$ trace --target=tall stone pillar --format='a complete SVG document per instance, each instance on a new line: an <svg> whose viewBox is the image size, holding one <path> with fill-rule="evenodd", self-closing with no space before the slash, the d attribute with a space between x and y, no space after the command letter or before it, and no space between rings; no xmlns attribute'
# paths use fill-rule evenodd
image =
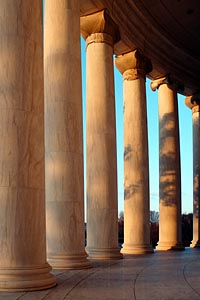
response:
<svg viewBox="0 0 200 300"><path fill-rule="evenodd" d="M55 278L49 273L51 269L46 260L45 212L44 187L44 142L43 73L42 28L42 5L40 0L27 0L17 1L11 6L10 1L0 0L0 55L1 59L0 68L0 138L1 142L0 155L0 247L0 291L26 291L46 289L55 285Z"/></svg>
<svg viewBox="0 0 200 300"><path fill-rule="evenodd" d="M149 176L148 153L147 119L146 112L146 91L145 82L146 74L150 72L152 67L150 61L145 58L138 50L119 56L115 60L116 66L123 75L124 99L124 169L124 242L122 252L124 254L139 254L152 253L153 251L150 242L149 213Z"/></svg>
<svg viewBox="0 0 200 300"><path fill-rule="evenodd" d="M45 156L46 190L47 228L47 250L48 260L54 268L71 269L88 268L90 265L85 250L84 223L83 161L82 130L82 102L81 79L80 48L80 17L79 0L73 0L69 1L61 0L45 0L44 52L45 84Z"/></svg>
<svg viewBox="0 0 200 300"><path fill-rule="evenodd" d="M200 204L200 150L200 95L193 95L195 96L187 97L185 101L185 102L188 107L193 110L192 111L193 135L193 239L191 245L192 248L197 247L195 248L200 248L200 208L199 210Z"/></svg>
<svg viewBox="0 0 200 300"><path fill-rule="evenodd" d="M152 91L158 89L159 115L159 192L160 196L159 209L159 242L156 250L183 250L184 248L181 241L181 184L180 161L179 131L178 114L178 107L176 85L166 77L153 81L151 84Z"/></svg>
<svg viewBox="0 0 200 300"><path fill-rule="evenodd" d="M118 217L117 182L116 145L116 131L115 114L114 91L113 58L113 44L117 38L117 28L105 11L102 11L95 14L81 18L81 32L86 40L87 46L86 62L87 76L86 90L87 96L87 133L87 228L87 251L92 259L117 259L122 257L118 245Z"/></svg>

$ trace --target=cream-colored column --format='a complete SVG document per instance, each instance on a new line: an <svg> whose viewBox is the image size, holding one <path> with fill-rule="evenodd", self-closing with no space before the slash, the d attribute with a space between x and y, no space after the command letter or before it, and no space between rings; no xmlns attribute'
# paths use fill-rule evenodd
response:
<svg viewBox="0 0 200 300"><path fill-rule="evenodd" d="M0 68L0 138L1 142L0 155L0 247L0 291L21 291L46 289L55 285L55 278L49 273L51 269L46 260L45 212L44 185L44 126L43 67L42 30L42 5L40 0L30 0L14 1L0 0L0 55L1 59Z"/></svg>
<svg viewBox="0 0 200 300"><path fill-rule="evenodd" d="M200 209L199 211L200 203L200 149L200 96L198 95L193 95L195 96L188 97L186 98L185 103L192 111L193 134L193 239L191 245L192 248L199 248L200 246Z"/></svg>
<svg viewBox="0 0 200 300"><path fill-rule="evenodd" d="M87 163L87 251L92 259L117 259L122 257L118 244L118 213L117 190L116 141L115 107L114 98L114 86L113 63L113 43L115 40L116 28L112 21L104 11L92 15L81 18L81 30L87 42L87 52L86 56L87 62L86 66L87 72L87 92Z"/></svg>
<svg viewBox="0 0 200 300"><path fill-rule="evenodd" d="M138 50L117 57L115 61L116 66L123 75L124 101L124 185L124 244L121 252L124 254L138 254L153 253L152 247L150 243L149 212L149 176L148 153L147 119L146 112L146 91L145 82L146 74L150 72L152 67L150 61L145 58Z"/></svg>
<svg viewBox="0 0 200 300"><path fill-rule="evenodd" d="M84 223L83 163L82 128L82 101L81 78L80 49L80 13L79 0L73 0L69 1L61 0L45 0L44 54L45 59L44 63L45 75L45 157L46 191L47 227L47 255L49 263L55 268L70 269L77 269L90 267L85 250Z"/></svg>
<svg viewBox="0 0 200 300"><path fill-rule="evenodd" d="M158 89L159 115L159 192L160 196L159 209L159 242L156 248L158 250L183 250L184 248L181 241L181 184L180 161L179 131L178 114L178 107L176 87L168 78L164 77L154 81L151 84L152 91Z"/></svg>

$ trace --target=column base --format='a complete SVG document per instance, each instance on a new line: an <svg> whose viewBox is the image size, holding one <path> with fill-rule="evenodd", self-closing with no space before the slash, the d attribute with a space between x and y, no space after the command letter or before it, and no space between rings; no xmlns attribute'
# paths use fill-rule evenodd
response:
<svg viewBox="0 0 200 300"><path fill-rule="evenodd" d="M198 240L193 240L191 243L190 247L193 248L200 248L200 241Z"/></svg>
<svg viewBox="0 0 200 300"><path fill-rule="evenodd" d="M96 248L98 249L87 247L86 250L89 256L89 259L109 260L122 259L123 257L124 256L120 253L120 249L118 248Z"/></svg>
<svg viewBox="0 0 200 300"><path fill-rule="evenodd" d="M154 253L154 251L151 245L150 244L144 245L135 245L127 244L123 244L122 247L121 253L125 255L140 254L149 254Z"/></svg>
<svg viewBox="0 0 200 300"><path fill-rule="evenodd" d="M156 246L156 250L161 251L167 251L172 250L177 251L175 250L180 251L185 250L185 246L184 248L183 244L179 243L181 244L177 244L173 242L169 243L171 242L158 242L158 245Z"/></svg>
<svg viewBox="0 0 200 300"><path fill-rule="evenodd" d="M47 257L48 262L53 268L54 269L84 269L91 268L91 264L89 260L87 259L87 255L85 254L81 255L48 255L48 259Z"/></svg>
<svg viewBox="0 0 200 300"><path fill-rule="evenodd" d="M46 263L47 264L37 266L9 268L5 268L1 267L0 270L0 291L14 292L23 291L29 291L42 290L50 288L55 286L56 282L55 278L50 272L52 268Z"/></svg>

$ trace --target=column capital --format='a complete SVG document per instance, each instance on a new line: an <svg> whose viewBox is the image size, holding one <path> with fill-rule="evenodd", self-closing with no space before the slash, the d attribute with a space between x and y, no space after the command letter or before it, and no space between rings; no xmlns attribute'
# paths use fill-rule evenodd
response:
<svg viewBox="0 0 200 300"><path fill-rule="evenodd" d="M156 91L156 89L158 89L160 85L165 84L169 84L168 76L166 76L153 80L150 84L150 88L151 86L152 91Z"/></svg>
<svg viewBox="0 0 200 300"><path fill-rule="evenodd" d="M192 113L199 112L200 110L200 93L196 94L195 94L191 96L187 96L185 99L185 104L188 108L192 109Z"/></svg>
<svg viewBox="0 0 200 300"><path fill-rule="evenodd" d="M86 40L87 46L92 43L105 43L111 45L109 46L113 46L113 40L112 36L106 33L92 33L92 34L88 36Z"/></svg>
<svg viewBox="0 0 200 300"><path fill-rule="evenodd" d="M183 85L178 81L175 79L173 79L169 74L167 75L166 75L157 79L153 80L150 85L150 86L152 90L152 91L156 91L160 86L160 85L165 84L167 84L169 88L173 89L177 91L180 91L184 89Z"/></svg>
<svg viewBox="0 0 200 300"><path fill-rule="evenodd" d="M150 60L146 57L139 50L135 50L133 51L132 51L116 57L115 62L115 64L118 70L122 73L124 81L125 80L134 80L143 77L145 78L147 73L151 72L152 68L152 65Z"/></svg>
<svg viewBox="0 0 200 300"><path fill-rule="evenodd" d="M90 42L105 42L107 41L107 36L110 36L108 39L110 42L110 37L112 38L112 44L113 44L119 41L120 37L118 27L109 15L106 9L101 11L97 12L96 13L81 17L80 20L80 26L81 34L85 40L89 38L88 37L92 36ZM106 36L106 41L105 39Z"/></svg>

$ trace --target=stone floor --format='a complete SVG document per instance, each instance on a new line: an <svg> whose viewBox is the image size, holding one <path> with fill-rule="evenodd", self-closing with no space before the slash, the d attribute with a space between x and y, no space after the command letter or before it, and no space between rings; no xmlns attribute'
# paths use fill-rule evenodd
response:
<svg viewBox="0 0 200 300"><path fill-rule="evenodd" d="M191 249L187 248L184 252L156 252L153 254L139 256L139 255L121 260L115 261L93 262L93 268L86 270L69 271L61 270L53 272L57 278L57 287L45 291L20 293L0 293L0 300L101 300L148 300L152 299L157 300L200 300L200 249Z"/></svg>

